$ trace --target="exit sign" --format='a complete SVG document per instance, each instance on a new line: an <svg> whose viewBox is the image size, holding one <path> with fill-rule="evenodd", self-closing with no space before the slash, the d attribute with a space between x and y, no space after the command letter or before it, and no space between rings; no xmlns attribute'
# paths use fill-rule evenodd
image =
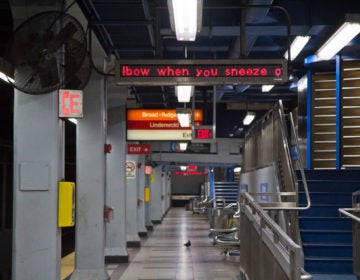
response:
<svg viewBox="0 0 360 280"><path fill-rule="evenodd" d="M66 118L82 118L83 116L83 91L79 90L74 90L62 89L60 90L59 91L59 117Z"/></svg>
<svg viewBox="0 0 360 280"><path fill-rule="evenodd" d="M129 144L131 143L127 144L127 154L149 154L151 153L151 149L150 144Z"/></svg>
<svg viewBox="0 0 360 280"><path fill-rule="evenodd" d="M215 127L214 127L210 125L201 125L197 126L194 126L193 129L192 142L197 143L208 143L215 142L216 139L214 131Z"/></svg>

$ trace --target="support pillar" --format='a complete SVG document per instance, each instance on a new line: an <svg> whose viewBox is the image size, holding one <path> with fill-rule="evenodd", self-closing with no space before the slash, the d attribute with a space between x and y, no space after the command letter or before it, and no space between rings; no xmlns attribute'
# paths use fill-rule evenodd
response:
<svg viewBox="0 0 360 280"><path fill-rule="evenodd" d="M150 210L150 217L153 224L160 224L162 220L162 204L161 197L162 193L161 176L161 167L155 167L157 168L153 168L153 173L150 180L151 188Z"/></svg>
<svg viewBox="0 0 360 280"><path fill-rule="evenodd" d="M105 263L119 263L128 262L129 257L126 248L126 201L125 197L126 195L125 186L126 182L125 175L126 145L126 129L125 106L119 106L108 110L107 144L108 143L112 145L111 153L107 155L106 186L106 204L114 209L113 219L106 223L106 236L105 259Z"/></svg>
<svg viewBox="0 0 360 280"><path fill-rule="evenodd" d="M151 196L152 198L150 179L152 175L148 174L146 174L145 177L145 185L148 189L149 187L150 197L150 201L145 202L144 207L145 205L145 224L146 228L148 231L152 231L153 229L153 225L151 219L151 213L150 215L151 209L150 211L151 203Z"/></svg>
<svg viewBox="0 0 360 280"><path fill-rule="evenodd" d="M137 187L138 182L137 177L138 179L138 161L139 155L126 155L127 167L127 172L130 172L127 174L126 197L126 238L128 247L140 247L140 238L138 234L138 226L137 217L138 219L137 210L138 186ZM132 171L128 169L136 168Z"/></svg>
<svg viewBox="0 0 360 280"><path fill-rule="evenodd" d="M41 95L29 95L14 89L14 181L13 224L13 256L12 279L21 280L35 279L39 280L60 279L61 239L61 230L57 227L58 203L58 182L62 179L64 172L64 145L63 122L58 117L58 92Z"/></svg>
<svg viewBox="0 0 360 280"><path fill-rule="evenodd" d="M138 218L137 216L138 226L138 232L140 237L146 237L147 235L147 230L145 226L145 209L144 198L145 178L145 157L144 155L140 155L138 159L139 166L140 166L138 170L138 205L137 212Z"/></svg>
<svg viewBox="0 0 360 280"><path fill-rule="evenodd" d="M76 243L75 250L76 254L75 265L75 270L70 279L73 280L106 280L110 279L105 269L104 255L105 239L104 211L105 193L105 156L104 152L105 138L105 124L106 110L105 101L104 78L93 71L90 81L85 89L83 105L84 107L84 118L78 121L77 128L77 168L76 235Z"/></svg>

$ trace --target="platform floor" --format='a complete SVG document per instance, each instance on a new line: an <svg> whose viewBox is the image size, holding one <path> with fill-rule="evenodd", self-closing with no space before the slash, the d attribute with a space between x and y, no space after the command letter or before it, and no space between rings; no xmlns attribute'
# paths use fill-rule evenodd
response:
<svg viewBox="0 0 360 280"><path fill-rule="evenodd" d="M112 280L147 280L154 279L158 280L162 279L166 280L175 279L218 280L225 280L238 279L239 273L239 256L230 256L224 252L226 248L222 246L212 246L212 239L208 237L209 231L209 224L207 220L203 215L195 214L182 208L171 208L163 220L161 224L155 226L154 229L147 238L142 239L141 248L137 249L128 248L130 259L129 264L113 264L107 265L107 270ZM69 274L69 258L67 264L68 273L64 273L62 280L67 278L65 274ZM192 242L190 248L183 245L189 240Z"/></svg>

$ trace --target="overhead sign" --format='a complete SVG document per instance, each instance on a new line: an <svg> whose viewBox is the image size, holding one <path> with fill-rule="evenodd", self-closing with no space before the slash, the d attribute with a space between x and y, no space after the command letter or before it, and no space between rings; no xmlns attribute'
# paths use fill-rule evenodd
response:
<svg viewBox="0 0 360 280"><path fill-rule="evenodd" d="M83 91L79 90L74 90L62 89L60 90L59 91L59 117L78 118L82 118L83 116Z"/></svg>
<svg viewBox="0 0 360 280"><path fill-rule="evenodd" d="M148 141L155 140L192 140L192 127L181 127L178 121L176 111L175 109L127 109L127 140L132 141L140 141L144 140ZM195 125L201 125L203 118L202 110L196 108L194 116Z"/></svg>
<svg viewBox="0 0 360 280"><path fill-rule="evenodd" d="M189 60L117 60L116 71L116 78L117 84L122 85L176 85L181 84L202 85L247 84L275 84L287 82L287 61L284 59L272 59L256 60L252 59L234 60L227 59L217 60Z"/></svg>
<svg viewBox="0 0 360 280"><path fill-rule="evenodd" d="M127 154L149 154L151 153L151 149L150 144L132 144L128 143L127 146Z"/></svg>

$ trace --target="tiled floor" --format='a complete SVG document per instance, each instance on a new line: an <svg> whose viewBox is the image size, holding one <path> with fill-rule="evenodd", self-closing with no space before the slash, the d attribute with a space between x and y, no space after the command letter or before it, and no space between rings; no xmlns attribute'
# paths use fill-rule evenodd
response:
<svg viewBox="0 0 360 280"><path fill-rule="evenodd" d="M205 216L193 213L182 208L171 208L163 220L161 224L155 226L153 231L149 233L147 238L142 239L141 248L138 249L128 248L130 262L126 264L112 264L105 266L112 280L171 280L179 279L184 280L196 279L194 280L225 280L238 279L239 271L239 256L230 256L224 253L226 248L222 246L213 246L212 239L208 237L209 233L209 223ZM73 269L74 255L72 254L63 259L62 272L62 279L68 279L69 275ZM190 248L183 245L189 240L192 242Z"/></svg>
<svg viewBox="0 0 360 280"><path fill-rule="evenodd" d="M163 220L161 224L155 226L154 230L147 239L143 242L141 247L121 276L117 272L116 268L111 275L111 280L131 280L170 279L223 280L236 279L239 273L239 257L226 255L223 253L225 248L212 245L212 239L208 238L209 230L209 224L206 218L201 215L194 214L190 211L185 211L184 208L172 208ZM192 245L188 247L183 246L189 239Z"/></svg>

